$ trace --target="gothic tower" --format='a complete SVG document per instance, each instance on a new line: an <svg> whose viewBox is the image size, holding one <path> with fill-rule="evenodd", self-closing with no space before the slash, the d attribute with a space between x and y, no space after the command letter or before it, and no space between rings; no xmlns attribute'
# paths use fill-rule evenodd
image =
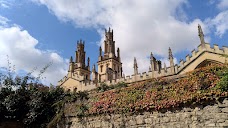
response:
<svg viewBox="0 0 228 128"><path fill-rule="evenodd" d="M75 58L74 69L74 73L78 74L79 75L84 76L85 80L90 80L90 60L88 56L87 62L87 66L85 63L86 51L85 53L84 48L85 42L81 40L77 42L77 49L75 53Z"/></svg>
<svg viewBox="0 0 228 128"><path fill-rule="evenodd" d="M109 27L109 31L105 30L104 50L104 54L102 54L102 49L100 46L99 51L99 58L97 63L98 65L98 71L99 77L98 75L99 82L110 81L114 79L117 79L122 77L122 64L120 58L120 50L121 49L117 48L117 56L115 53L115 42L113 39L113 29L112 31Z"/></svg>

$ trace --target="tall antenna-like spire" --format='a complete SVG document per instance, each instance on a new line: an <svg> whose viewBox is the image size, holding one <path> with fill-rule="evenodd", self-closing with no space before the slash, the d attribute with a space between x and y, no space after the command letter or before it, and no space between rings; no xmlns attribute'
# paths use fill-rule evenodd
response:
<svg viewBox="0 0 228 128"><path fill-rule="evenodd" d="M90 64L90 58L88 56L87 61L87 65L89 68Z"/></svg>
<svg viewBox="0 0 228 128"><path fill-rule="evenodd" d="M96 72L95 64L94 63L92 70L92 72Z"/></svg>
<svg viewBox="0 0 228 128"><path fill-rule="evenodd" d="M169 59L173 59L172 51L170 47L169 48Z"/></svg>
<svg viewBox="0 0 228 128"><path fill-rule="evenodd" d="M73 57L71 55L70 59L70 63L74 62L73 61Z"/></svg>
<svg viewBox="0 0 228 128"><path fill-rule="evenodd" d="M100 45L99 52L99 56L102 56L102 49Z"/></svg>
<svg viewBox="0 0 228 128"><path fill-rule="evenodd" d="M134 73L135 75L138 74L138 67L136 58L134 56Z"/></svg>
<svg viewBox="0 0 228 128"><path fill-rule="evenodd" d="M151 51L150 58L151 70L151 71L155 71L155 64L154 61L155 63L154 57L152 52Z"/></svg>
<svg viewBox="0 0 228 128"><path fill-rule="evenodd" d="M201 45L204 49L205 47L204 34L202 29L199 23L198 26L198 35L200 39L201 43Z"/></svg>
<svg viewBox="0 0 228 128"><path fill-rule="evenodd" d="M170 47L169 48L169 59L170 63L171 73L174 74L175 72L174 61L172 51Z"/></svg>

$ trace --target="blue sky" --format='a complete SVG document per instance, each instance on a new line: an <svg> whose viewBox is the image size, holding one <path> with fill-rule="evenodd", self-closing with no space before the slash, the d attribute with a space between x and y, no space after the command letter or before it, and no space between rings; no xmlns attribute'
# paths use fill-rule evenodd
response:
<svg viewBox="0 0 228 128"><path fill-rule="evenodd" d="M68 67L68 59L73 56L76 49L76 42L81 39L85 41L86 56L91 58L91 64L96 63L98 58L98 48L102 44L104 36L104 29L110 27L114 30L114 39L118 47L120 47L121 57L123 64L123 70L126 75L130 75L133 71L133 58L136 56L140 72L148 71L149 65L149 61L148 57L152 51L157 58L168 64L167 56L168 52L168 47L172 48L175 58L177 64L181 58L183 60L188 53L199 45L199 40L196 26L200 23L203 28L206 40L211 44L217 43L220 46L228 46L228 32L228 0L166 0L162 1L158 0L123 0L99 0L95 1L89 0L24 0L0 0L0 67L7 67L6 55L8 55L10 59L18 71L22 69L26 71L30 71L35 67L41 68L49 62L53 62L53 64L44 74L46 78L43 82L56 84L59 79L66 75ZM39 69L34 74L36 75L39 73Z"/></svg>

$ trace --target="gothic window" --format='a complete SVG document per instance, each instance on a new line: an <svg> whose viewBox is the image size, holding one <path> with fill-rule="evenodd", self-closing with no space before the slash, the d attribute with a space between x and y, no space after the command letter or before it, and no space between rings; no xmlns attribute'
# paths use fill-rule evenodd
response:
<svg viewBox="0 0 228 128"><path fill-rule="evenodd" d="M103 70L103 66L101 64L100 68L101 74Z"/></svg>

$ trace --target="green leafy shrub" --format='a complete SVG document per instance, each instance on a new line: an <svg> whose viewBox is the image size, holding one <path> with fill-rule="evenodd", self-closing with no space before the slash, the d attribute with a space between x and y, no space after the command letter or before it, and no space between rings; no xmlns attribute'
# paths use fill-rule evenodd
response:
<svg viewBox="0 0 228 128"><path fill-rule="evenodd" d="M96 88L97 92L103 92L109 90L110 90L110 88L107 84L103 83L101 83L100 86L99 86Z"/></svg>
<svg viewBox="0 0 228 128"><path fill-rule="evenodd" d="M225 76L221 78L221 79L217 85L217 88L221 90L223 92L227 92L228 90L228 75L225 75Z"/></svg>

